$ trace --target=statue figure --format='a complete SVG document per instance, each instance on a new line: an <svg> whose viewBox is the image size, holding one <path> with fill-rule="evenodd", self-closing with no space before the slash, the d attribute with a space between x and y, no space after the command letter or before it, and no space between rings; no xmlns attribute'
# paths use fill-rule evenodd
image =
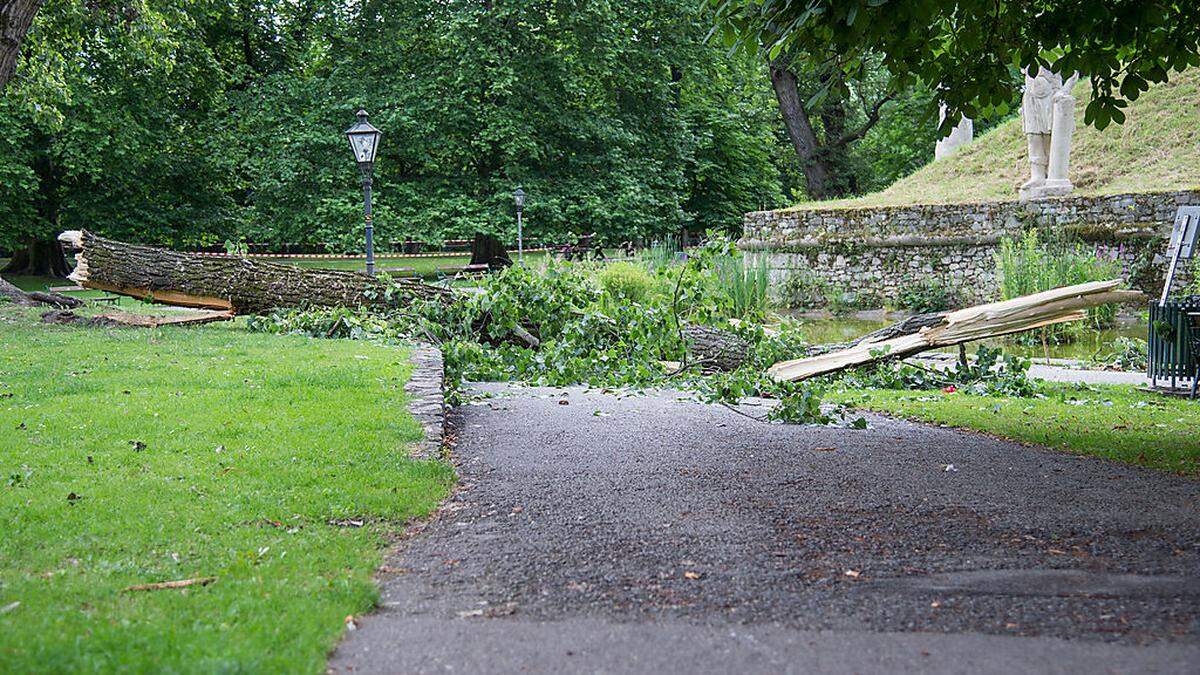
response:
<svg viewBox="0 0 1200 675"><path fill-rule="evenodd" d="M1027 135L1031 178L1021 186L1019 193L1022 200L1068 194L1074 189L1068 177L1070 146L1074 125L1075 98L1070 94L1079 76L1075 72L1064 82L1060 75L1042 67L1035 78L1026 71L1021 111L1023 131Z"/></svg>
<svg viewBox="0 0 1200 675"><path fill-rule="evenodd" d="M957 124L946 137L938 139L935 146L935 160L940 159L948 155L957 148L970 142L973 138L973 120L963 115ZM947 106L942 102L939 113L939 128L945 119Z"/></svg>

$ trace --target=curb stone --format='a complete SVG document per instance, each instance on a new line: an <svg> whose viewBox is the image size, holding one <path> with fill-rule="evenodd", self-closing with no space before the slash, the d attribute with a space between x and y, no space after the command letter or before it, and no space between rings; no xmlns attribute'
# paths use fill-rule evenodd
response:
<svg viewBox="0 0 1200 675"><path fill-rule="evenodd" d="M424 438L411 449L410 456L420 460L435 460L441 458L445 433L446 413L444 398L444 366L442 352L436 347L426 344L417 344L412 347L411 359L413 370L404 390L412 397L408 406L409 412L424 429Z"/></svg>

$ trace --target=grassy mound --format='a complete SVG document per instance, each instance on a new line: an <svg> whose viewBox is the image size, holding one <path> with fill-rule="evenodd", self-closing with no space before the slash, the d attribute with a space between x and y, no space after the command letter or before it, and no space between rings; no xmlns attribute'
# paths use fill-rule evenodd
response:
<svg viewBox="0 0 1200 675"><path fill-rule="evenodd" d="M1127 122L1099 131L1083 124L1083 110L1089 97L1086 81L1077 87L1077 125L1072 150L1070 176L1079 195L1178 190L1200 187L1200 71L1195 69L1174 75L1170 83L1154 86L1126 109ZM793 209L886 206L1016 200L1018 187L1027 177L1026 142L1017 116L981 135L946 159L931 163L880 192L853 199L803 203Z"/></svg>

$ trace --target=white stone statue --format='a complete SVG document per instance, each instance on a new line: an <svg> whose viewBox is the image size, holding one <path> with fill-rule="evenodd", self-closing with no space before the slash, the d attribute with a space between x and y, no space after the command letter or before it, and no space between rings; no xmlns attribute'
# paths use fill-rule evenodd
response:
<svg viewBox="0 0 1200 675"><path fill-rule="evenodd" d="M1068 176L1071 138L1074 128L1074 111L1076 99L1070 94L1079 75L1075 72L1064 82L1060 75L1042 67L1035 78L1026 73L1021 112L1023 130L1027 137L1031 170L1031 178L1021 186L1019 193L1022 200L1068 194L1074 189Z"/></svg>
<svg viewBox="0 0 1200 675"><path fill-rule="evenodd" d="M973 120L963 115L957 124L946 137L940 138L935 144L935 160L940 159L948 155L957 148L970 142L973 138ZM943 102L940 107L938 128L941 129L941 124L945 120L947 107Z"/></svg>

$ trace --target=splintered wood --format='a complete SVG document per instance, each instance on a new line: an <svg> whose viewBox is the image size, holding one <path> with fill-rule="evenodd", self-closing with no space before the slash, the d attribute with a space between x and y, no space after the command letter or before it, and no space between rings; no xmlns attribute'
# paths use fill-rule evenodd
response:
<svg viewBox="0 0 1200 675"><path fill-rule="evenodd" d="M951 312L918 316L867 336L847 348L815 356L776 363L768 371L769 376L781 381L797 381L881 360L906 357L927 350L1027 331L1054 324L1085 319L1087 309L1111 303L1123 303L1143 299L1143 294L1137 291L1119 289L1122 280L1116 279L1064 287L1000 302L971 307Z"/></svg>

